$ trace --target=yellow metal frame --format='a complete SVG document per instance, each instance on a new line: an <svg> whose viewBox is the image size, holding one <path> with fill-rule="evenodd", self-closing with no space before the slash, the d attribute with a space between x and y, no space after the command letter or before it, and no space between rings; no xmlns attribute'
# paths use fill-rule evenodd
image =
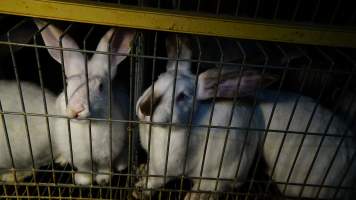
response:
<svg viewBox="0 0 356 200"><path fill-rule="evenodd" d="M284 42L319 45L349 47L356 47L356 29L345 29L330 27L291 25L278 23L263 22L222 18L212 16L194 15L190 13L179 12L175 12L159 9L144 9L136 7L128 7L115 4L101 3L94 3L89 1L57 0L0 0L0 13L37 17L42 18L62 20L97 24L154 30L205 35L249 39Z"/></svg>

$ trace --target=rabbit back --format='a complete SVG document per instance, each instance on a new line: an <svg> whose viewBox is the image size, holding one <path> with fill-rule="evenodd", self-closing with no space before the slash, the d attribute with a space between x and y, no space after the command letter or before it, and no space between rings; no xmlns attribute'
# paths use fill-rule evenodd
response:
<svg viewBox="0 0 356 200"><path fill-rule="evenodd" d="M351 160L355 150L355 145L353 141L350 137L352 133L348 129L345 124L341 121L328 110L319 105L314 112L316 102L310 98L301 96L294 113L292 113L294 105L298 97L296 94L288 93L281 93L280 97L277 103L269 129L282 132L277 132L269 131L266 137L266 141L264 147L264 156L268 165L268 172L276 182L284 182L295 183L300 185L278 185L280 190L284 191L286 195L314 198L319 194L319 198L331 198L337 190L333 188L317 187L317 185L339 186L351 186L355 181L355 171L356 163ZM270 102L261 104L262 109L267 123L270 117L274 102ZM292 114L293 115L288 128L289 131L284 138L284 133L287 129L289 120ZM340 196L346 192L339 190L337 195ZM303 186L301 184L309 184L314 186ZM269 97L277 94L275 93L270 93ZM346 171L348 166L351 166L350 170ZM282 145L280 153L278 148ZM307 136L302 133L308 132ZM273 172L273 166L275 166L275 170Z"/></svg>
<svg viewBox="0 0 356 200"><path fill-rule="evenodd" d="M152 125L151 129L150 150L150 175L164 175L164 166L167 165L167 175L175 175L183 173L185 158L186 160L185 174L192 177L199 177L203 166L202 177L207 178L222 178L233 179L238 178L242 183L245 179L254 157L261 134L255 131L245 131L249 126L262 128L264 124L258 124L262 116L260 110L255 110L252 119L251 124L248 123L253 110L248 104L235 106L230 126L229 121L233 106L231 101L220 101L216 102L211 124L212 128L208 128L212 106L212 101L203 101L197 103L197 108L194 114L190 134L187 126L172 126L169 145L168 163L165 159L166 158L169 133L169 128L157 125ZM149 130L149 125L142 124L140 127L140 134L141 142L146 151L148 150ZM204 152L206 153L204 163L203 162ZM209 134L206 150L205 145ZM228 131L228 126L233 127ZM224 145L227 134L226 146ZM210 184L208 180L204 183ZM214 183L217 181L209 181Z"/></svg>
<svg viewBox="0 0 356 200"><path fill-rule="evenodd" d="M221 160L223 161L221 167L220 177L225 178L234 178L239 166L238 176L247 175L257 148L260 137L261 134L255 131L247 131L248 128L253 128L262 127L256 119L260 118L261 114L258 109L254 110L249 104L242 102L238 103L233 112L233 116L230 124L229 125L230 116L232 112L233 102L229 101L220 101L215 104L214 112L211 125L221 128L211 128L206 151L206 156L203 171L205 170L204 177L215 178L218 176L219 167ZM196 147L195 153L192 157L195 166L191 168L195 177L200 172L206 139L208 135L208 128L195 127L193 131L192 141L189 146L190 148L188 152L193 152ZM209 125L209 120L212 107L212 103L200 103L197 112L196 117L193 123L196 125ZM228 135L226 146L224 147L225 140ZM249 124L249 119L252 119L251 124ZM232 127L234 128L228 129L224 127ZM247 177L242 176L242 180Z"/></svg>
<svg viewBox="0 0 356 200"><path fill-rule="evenodd" d="M10 143L10 146L14 163L16 168L26 168L28 169L32 167L32 161L30 151L30 147L28 142L27 133L25 122L25 118L23 115L5 114L4 119ZM46 118L42 116L27 116L28 129L30 137L32 150L34 161L34 165L38 167L49 163L51 159L50 148L50 144L48 136ZM3 111L16 112L22 113L21 99L16 81L0 81L0 98ZM25 108L27 113L45 114L42 92L40 88L30 83L22 82L21 85ZM0 168L10 168L12 167L10 155L5 134L5 127L2 120L0 122L0 148L2 153L0 155ZM55 96L48 91L45 91L46 97L46 101L49 114L56 114L55 109ZM50 131L53 135L53 125L54 119L49 118Z"/></svg>

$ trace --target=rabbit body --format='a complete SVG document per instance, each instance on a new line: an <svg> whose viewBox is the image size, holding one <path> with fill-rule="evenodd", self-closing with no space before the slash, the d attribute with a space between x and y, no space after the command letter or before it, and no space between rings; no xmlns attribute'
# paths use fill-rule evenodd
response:
<svg viewBox="0 0 356 200"><path fill-rule="evenodd" d="M56 121L56 131L55 140L56 146L61 156L56 161L63 164L69 163L74 165L78 172L74 176L76 184L84 185L88 185L92 183L91 170L95 173L95 181L100 184L105 184L109 182L112 165L118 170L123 170L127 165L127 139L126 124L123 120L128 119L128 114L127 110L129 105L127 92L120 87L120 83L114 81L118 65L128 56L120 54L129 54L131 47L131 42L135 36L135 31L129 30L121 30L112 28L101 38L97 46L96 51L101 52L107 52L111 49L111 53L116 53L111 55L97 53L93 54L89 60L82 52L72 51L64 51L62 56L58 50L47 49L52 58L64 65L64 70L66 81L66 87L56 100L57 108L61 114L71 119L69 121L63 118ZM53 25L49 25L41 20L36 20L35 22L39 29L46 46L50 46L59 47L61 42L63 48L79 49L78 44L68 35ZM88 118L94 118L90 122ZM108 121L111 119L120 121ZM68 97L67 102L65 95Z"/></svg>
<svg viewBox="0 0 356 200"><path fill-rule="evenodd" d="M309 184L313 186L291 185L278 184L280 191L288 196L314 198L318 197L322 199L335 197L349 199L350 192L342 189L329 188L324 186L345 187L349 187L354 185L355 181L356 162L352 158L355 153L355 144L351 133L343 122L335 116L332 118L332 112L319 105L312 116L314 109L317 104L313 99L307 97L301 96L298 102L294 113L292 113L295 104L298 98L297 94L282 92L278 98L269 129L274 130L286 131L290 117L293 116L289 126L288 131L301 132L308 132L307 135L288 132L284 138L284 132L275 132L269 131L267 135L263 150L265 159L268 165L268 172L274 181L301 184ZM271 115L272 109L277 92L266 90L259 94L259 99L262 99L260 106L267 124ZM279 154L278 152L283 141L283 145ZM313 135L308 133L316 133L320 135ZM310 117L312 117L312 121L309 125ZM319 185L323 185L324 187L317 187Z"/></svg>
<svg viewBox="0 0 356 200"><path fill-rule="evenodd" d="M28 139L25 121L25 117L22 115L10 114L4 114L5 127L1 118L0 123L0 164L1 174L1 181L15 181L14 177L11 172L7 170L13 167L8 146L7 139L5 133L5 128L6 128L15 168L29 170L27 171L18 171L16 174L17 180L20 181L24 178L32 174L31 171L32 167L38 168L51 162L52 158L50 146L49 134L54 135L54 118L48 118L49 122L49 127L50 133L48 133L46 118L43 116L27 116L28 130L30 138L34 164L32 161L31 152ZM14 112L22 112L21 99L16 81L6 81L0 80L0 98L2 109L3 111ZM37 86L31 83L26 82L22 82L21 85L24 104L27 113L45 114L42 90ZM50 92L45 90L46 101L49 114L56 114L55 105L55 101L56 97ZM56 150L52 148L54 155L52 156L56 157Z"/></svg>
<svg viewBox="0 0 356 200"><path fill-rule="evenodd" d="M239 101L233 110L233 101L220 100L215 102L215 107L213 100L200 100L198 95L195 110L193 111L192 128L190 132L188 124L192 109L195 83L193 74L177 73L176 84L174 82L174 71L167 71L158 78L154 85L153 103L154 107L151 120L147 110L151 101L152 87L148 88L138 101L136 109L140 120L146 122L169 123L172 103L172 94L175 100L172 118L173 125L170 130L169 125L152 124L151 128L149 124L140 123L140 138L142 146L149 154L148 175L157 175L161 177L148 177L147 188L151 189L158 188L165 184L163 176L167 174L166 181L172 180L172 176L184 175L188 177L204 177L200 184L198 180L194 180L193 191L225 191L232 187L241 185L246 179L259 143L260 135L257 131L247 131L246 128L263 128L262 115L260 111L244 101ZM209 194L188 193L185 199L209 199ZM142 178L135 186L146 188L146 179ZM218 181L206 178L221 178L230 179L230 181ZM233 129L222 128L228 126L242 129ZM211 125L216 127L208 128L212 113ZM149 195L150 191L144 191L144 195ZM174 84L177 86L173 95ZM231 124L229 124L231 114L232 116ZM167 149L169 145L169 152L167 157ZM203 163L204 152L206 157ZM137 192L133 194L138 198ZM205 150L206 140L208 145ZM205 93L201 91L197 94ZM185 160L186 164L184 169Z"/></svg>
<svg viewBox="0 0 356 200"><path fill-rule="evenodd" d="M205 149L205 145L209 131L208 128L196 127L191 129L189 142L188 140L189 128L172 127L169 148L168 162L166 159L169 131L169 127L162 127L153 125L151 129L151 145L149 157L149 175L158 175L163 176L165 171L165 165L167 165L166 176L176 176L183 175L184 162L186 158L186 166L184 174L189 177L199 177L202 172L202 178L220 178L233 179L237 178L238 186L245 181L254 156L259 139L258 133L251 131L245 131L233 129L229 130L222 128L211 128L206 151L206 156L203 164L203 157ZM211 126L229 126L228 121L232 111L232 102L216 102ZM205 102L197 104L197 110L194 115L192 126L200 125L209 126L210 113L212 109L212 102ZM249 127L248 120L252 112L252 108L247 104L234 109L233 117L231 127ZM149 125L140 124L140 137L142 146L148 153L149 133ZM214 191L217 182L213 180L202 180L201 184L199 189L203 191ZM147 188L156 188L163 185L163 178L149 178L148 184ZM219 181L217 188L218 191L222 191L232 186L232 182ZM250 127L258 127L257 123L254 117ZM194 189L198 189L198 181L196 179ZM224 149L224 143L228 133L228 140ZM254 116L258 117L260 114L257 110ZM219 165L222 160L221 170L219 172ZM188 153L185 159L186 150ZM201 172L202 165L204 166ZM245 147L243 147L246 141Z"/></svg>
<svg viewBox="0 0 356 200"><path fill-rule="evenodd" d="M76 183L85 185L92 181L90 174L84 174L92 170L104 173L96 175L95 180L101 184L108 183L110 177L111 165L115 166L117 170L122 170L126 168L128 163L127 158L127 144L126 123L113 121L110 126L110 121L97 120L99 121L92 120L90 123L87 119L75 120L70 120L69 124L70 130L66 119L58 119L56 122L56 133L54 137L55 144L61 155L59 162L72 164L71 156L73 156L73 165L77 167L79 171L85 172L76 174ZM126 108L120 105L128 105L128 100L127 95L115 87L113 95L112 114L112 120L122 120L127 119L127 115ZM62 112L60 113L65 114L66 108L64 98L64 93L61 93L57 99L57 108Z"/></svg>

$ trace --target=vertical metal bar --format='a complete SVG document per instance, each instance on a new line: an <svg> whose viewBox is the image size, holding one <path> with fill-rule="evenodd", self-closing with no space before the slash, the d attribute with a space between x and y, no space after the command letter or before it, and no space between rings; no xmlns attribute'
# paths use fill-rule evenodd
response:
<svg viewBox="0 0 356 200"><path fill-rule="evenodd" d="M138 6L143 7L144 5L143 0L138 0Z"/></svg>
<svg viewBox="0 0 356 200"><path fill-rule="evenodd" d="M236 44L240 51L242 55L242 62L241 69L239 75L239 77L241 77L246 63L247 55L245 50L242 46L240 42L241 41L236 41ZM239 155L239 160L237 168L234 176L235 182L239 182L238 181L237 179L240 167L240 164L242 160L242 151L244 150L241 150L240 154ZM245 144L247 140L246 141L246 137L245 136L244 140L242 149L243 149L245 148ZM236 104L238 100L237 98L234 98L234 104ZM237 200L238 196L238 194L235 198ZM238 84L240 84L239 82Z"/></svg>
<svg viewBox="0 0 356 200"><path fill-rule="evenodd" d="M220 178L222 166L224 159L227 143L230 134L230 130L231 124L235 109L235 102L234 102L232 107L231 112L228 123L224 128L226 128L226 135L224 139L223 150L219 164L217 178L216 176L216 181L214 191L216 192L218 188L219 178ZM215 39L219 49L220 54L221 68L223 68L224 56L224 54L222 46L219 40L217 39ZM240 81L240 79L237 84L238 86L236 87L239 87ZM220 77L219 77L220 80L222 78ZM237 96L237 93L234 95ZM240 72L241 73L242 69ZM221 74L219 75L221 76Z"/></svg>
<svg viewBox="0 0 356 200"><path fill-rule="evenodd" d="M280 0L277 0L277 1L274 12L273 19L274 20L278 19L277 18L280 5Z"/></svg>
<svg viewBox="0 0 356 200"><path fill-rule="evenodd" d="M233 15L238 16L239 15L239 11L241 2L241 0L237 0L237 2L235 10L235 14Z"/></svg>
<svg viewBox="0 0 356 200"><path fill-rule="evenodd" d="M132 123L133 117L133 113L132 108L134 104L133 102L134 100L134 74L134 70L137 66L133 67L134 63L133 58L132 56L129 57L130 65L129 84L129 97L128 122L127 132L128 134L128 145L129 145L127 154L128 158L127 160L128 164L128 173L132 175L133 170L132 169L134 165L133 164L133 154L134 148L133 131L133 127ZM127 178L127 182L128 186L132 186L133 177L129 176ZM137 55L137 48L135 48L134 54ZM136 47L137 45L130 44ZM133 52L133 50L130 51Z"/></svg>
<svg viewBox="0 0 356 200"><path fill-rule="evenodd" d="M6 140L6 143L8 151L10 158L12 169L9 170L12 172L13 172L14 179L15 181L14 185L15 191L16 196L18 196L17 180L16 171L16 166L15 164L13 155L11 146L8 132L6 122L5 116L1 100L0 101L0 110L1 122L3 125L3 129ZM5 189L4 188L6 194L6 188L4 185Z"/></svg>
<svg viewBox="0 0 356 200"><path fill-rule="evenodd" d="M216 10L215 14L218 15L220 14L221 0L217 0Z"/></svg>
<svg viewBox="0 0 356 200"><path fill-rule="evenodd" d="M332 200L336 200L338 193L339 193L343 183L350 171L352 164L353 163L355 162L356 158L356 152L354 152L350 160L350 165L348 165L348 166L345 170L344 174L340 177L343 177L341 178L339 184L338 182L337 188L332 198Z"/></svg>
<svg viewBox="0 0 356 200"><path fill-rule="evenodd" d="M304 88L312 62L311 58L305 53L303 52L301 48L299 48L299 51L302 52L303 56L305 56L308 61L307 68L307 69L302 70L304 71L303 76L304 77L301 84L299 88L298 95L294 103L292 111L289 119L287 124L286 133L288 132L291 124L291 122L294 116L296 109L301 97L302 97L302 92ZM297 152L293 161L291 169L289 170L287 180L285 185L284 186L282 193L284 195L292 174L294 168L300 152L301 150L302 145L305 139L306 135L303 135L301 143L298 148Z"/></svg>
<svg viewBox="0 0 356 200"><path fill-rule="evenodd" d="M24 102L22 90L20 81L18 75L17 67L15 58L13 50L12 45L9 45L10 52L16 80L18 86L18 90L21 101L22 114L23 114L25 124L26 132L27 136L26 134L27 141L29 145L30 154L32 163L32 172L34 179L35 177L35 172L36 170L35 163L32 150L32 146L30 134L29 130L28 125L27 115ZM17 24L13 27L6 33L8 42L11 42L10 39L11 32L17 28L21 25L25 23L26 20L23 20ZM16 173L16 169L14 166L14 172L15 184L18 180L17 179ZM39 189L37 184L36 185L37 193L39 196ZM15 191L18 195L17 191L16 184L15 187ZM24 171L27 171L29 169L24 169ZM34 181L35 183L37 182L35 181Z"/></svg>
<svg viewBox="0 0 356 200"><path fill-rule="evenodd" d="M347 136L348 136L349 130L347 127L346 130L344 132L341 136L341 140L340 140L333 156L326 172L323 178L317 193L316 198L319 199L319 197L322 187L320 186L324 185L324 184L334 162L340 149L342 144ZM348 56L339 50L336 50L338 54L339 54L342 56L347 60L348 60L353 63L353 67L352 71L348 77L346 82L342 90L342 94L344 94L348 88L352 79L354 76L356 69L356 62ZM333 113L330 122L330 126L333 118L336 117L337 109L340 108L340 102L334 107L334 111ZM351 107L353 103L353 101L351 101L348 106L348 110L352 108ZM350 168L350 167L352 164L352 162L350 162L350 165L346 168ZM324 132L327 133L327 130ZM337 192L334 193L337 194ZM341 183L342 185L342 180Z"/></svg>
<svg viewBox="0 0 356 200"><path fill-rule="evenodd" d="M181 0L174 0L172 1L177 1L177 8L175 9L180 10L181 8Z"/></svg>
<svg viewBox="0 0 356 200"><path fill-rule="evenodd" d="M301 0L297 0L296 6L293 13L291 21L292 19L293 23L295 21L298 14L299 9L301 4Z"/></svg>
<svg viewBox="0 0 356 200"><path fill-rule="evenodd" d="M91 185L93 185L94 177L94 173L93 175L94 169L93 153L92 136L92 130L91 128L92 126L90 118L88 121L88 125L89 143L90 156L91 168L91 173L90 171L91 177ZM88 56L86 51L82 53L84 53L85 61L84 65L86 91L86 96L88 104L88 110L91 111L90 94L89 88L88 61ZM89 30L87 34L84 36L83 41L83 50L87 50L87 40L90 35L94 29L95 26L93 24ZM92 197L92 189L90 186L89 191L89 195L91 199ZM110 75L110 71L109 69L109 73ZM80 187L79 190L81 189Z"/></svg>
<svg viewBox="0 0 356 200"><path fill-rule="evenodd" d="M322 188L323 184L324 185L327 178L335 160L341 148L342 144L347 136L347 135L349 131L346 127L346 129L342 135L337 147L332 158L324 176L321 183L318 187L319 187L318 191L316 195L316 199L319 199L319 196L321 192ZM347 169L351 167L349 166L352 166L352 162L349 163L351 164L347 167L346 167ZM329 123L331 124L332 123L332 119L331 119ZM353 104L351 103L349 107ZM334 113L332 118L336 115L334 115ZM342 183L344 181L341 181L341 185ZM350 79L348 80L351 80L351 76ZM336 191L335 194L337 194ZM321 147L321 144L320 145Z"/></svg>
<svg viewBox="0 0 356 200"><path fill-rule="evenodd" d="M200 40L198 36L196 36L194 37L197 45L198 51L199 52L198 55L197 70L197 74L195 77L195 82L193 99L193 103L189 118L188 125L188 129L187 134L188 132L187 139L187 144L185 147L184 159L183 166L183 170L180 185L179 199L181 199L181 195L183 188L183 181L185 177L188 153L188 150L190 142L192 129L192 125L194 116L194 112L196 108L197 100L196 96L197 96L198 79L198 75L200 71L201 64L201 60L202 52Z"/></svg>
<svg viewBox="0 0 356 200"><path fill-rule="evenodd" d="M157 4L157 8L161 8L161 0L158 0Z"/></svg>
<svg viewBox="0 0 356 200"><path fill-rule="evenodd" d="M23 197L27 196L27 199L29 200L30 198L29 199L30 195L28 186L25 186L25 189L22 194Z"/></svg>
<svg viewBox="0 0 356 200"><path fill-rule="evenodd" d="M147 169L146 184L146 189L148 185L148 179L150 175L149 172L150 164L151 146L152 128L153 124L152 123L153 110L154 88L155 71L156 63L157 44L158 39L157 32L155 32L154 41L153 57L152 64L151 83L151 94L150 109L150 113L149 122L150 120L149 126L148 145L147 154L148 152L147 161Z"/></svg>
<svg viewBox="0 0 356 200"><path fill-rule="evenodd" d="M223 150L220 161L219 162L218 172L214 190L217 191L218 187L218 181L220 177L224 159L226 148L229 136L231 132L230 131L230 130L232 123L233 118L237 104L240 101L237 101L238 93L236 92L234 95L233 100L232 108L231 109L231 113L229 117L228 123L226 127L226 135L224 139ZM243 70L243 66L242 66L238 77L239 79L236 84L237 91L238 91L239 87L240 87L242 74L244 69ZM219 40L217 40L218 45L220 52L221 57L224 57L223 49ZM241 162L242 153L244 150L245 146L243 144L242 149L240 155L240 160ZM247 131L244 138L244 144L248 136L248 129Z"/></svg>
<svg viewBox="0 0 356 200"><path fill-rule="evenodd" d="M201 6L201 0L196 0L198 1L197 4L197 10L195 11L200 12Z"/></svg>
<svg viewBox="0 0 356 200"><path fill-rule="evenodd" d="M335 20L336 17L338 13L340 8L341 0L338 0L335 7L332 15L331 16L330 22L329 23L330 25L334 24Z"/></svg>
<svg viewBox="0 0 356 200"><path fill-rule="evenodd" d="M28 123L27 115L24 101L22 89L18 73L17 65L15 57L13 50L12 45L9 44L9 49L10 51L13 68L17 84L19 94L21 105L21 110L24 118L25 127L27 142L29 146L29 150L32 166L33 177L35 174L33 170L35 169L35 163L33 155L31 139L29 130ZM7 37L7 41L10 42L10 34L13 29L17 27L14 27L11 29L6 33Z"/></svg>
<svg viewBox="0 0 356 200"><path fill-rule="evenodd" d="M308 179L311 173L312 169L317 157L319 154L321 147L322 144L325 138L325 133L327 133L333 119L334 115L333 115L329 121L326 128L325 132L322 136L321 141L320 141L318 146L317 151L315 154L306 176L303 182L302 187L298 195L299 198L301 198L303 192ZM316 104L314 108L311 116L309 120L306 128L304 132L306 132L307 133L310 127L314 116L317 110L317 109L320 105L320 100L325 90L327 85L325 80L325 84L323 84L322 88L316 101ZM335 61L330 58L332 57L329 56L319 48L316 47L318 52L327 60L330 62L330 66L328 70L328 73L331 73L335 65ZM302 146L303 144L304 143L299 144Z"/></svg>
<svg viewBox="0 0 356 200"><path fill-rule="evenodd" d="M260 8L261 4L261 0L257 0L256 8L254 14L254 18L257 18L258 16L258 15Z"/></svg>
<svg viewBox="0 0 356 200"><path fill-rule="evenodd" d="M133 88L132 84L134 76L133 78L134 69L133 65L134 61L133 58L135 58L131 56L129 57L130 65L130 74L129 78L130 80L130 84L129 107L129 112L128 135L128 145L129 143L128 152L128 173L131 174L132 174L132 164L133 146L133 136L132 132L133 128L132 123L131 123L133 119L133 112L132 107L134 107L133 104ZM133 178L132 176L128 176L128 184L129 186L133 184ZM134 52L135 56L136 58L138 53L137 51L136 51Z"/></svg>
<svg viewBox="0 0 356 200"><path fill-rule="evenodd" d="M0 113L3 126L3 130L5 135L7 148L10 158L12 169L10 169L14 177L15 183L14 182L15 193L17 197L19 194L19 192L17 186L18 181L17 179L16 170L16 166L14 160L13 154L9 137L9 132L8 132L6 123L5 114L2 105L1 100L0 103ZM15 29L22 24L23 24L24 21L22 21L9 30L7 34L7 38L8 42L10 42L10 37L9 33L13 30ZM14 57L12 49L12 45L8 44L10 50L11 56L12 57ZM6 191L6 186L5 188L5 193Z"/></svg>
<svg viewBox="0 0 356 200"><path fill-rule="evenodd" d="M143 34L139 34L139 35L136 41L135 48L138 56L136 57L135 74L135 81L130 84L130 90L135 90L131 93L134 93L134 97L133 102L131 102L131 107L134 107L136 104L143 91L143 85L144 75L145 65L144 58L140 55L144 55L145 43L145 38ZM135 148L135 153L136 157L135 164L133 167L137 169L139 167L138 164L139 152L138 152L136 147L140 146L139 139L139 129L133 127L134 133L134 139L135 139L133 148ZM133 109L132 114L132 118L137 121L138 119L135 114L135 110ZM138 126L140 125L139 123Z"/></svg>
<svg viewBox="0 0 356 200"><path fill-rule="evenodd" d="M252 121L253 121L255 112L257 108L257 90L256 90L254 95L253 102L251 109L251 114L248 120L248 124L246 128L246 133L244 137L243 142L242 148L239 156L239 160L237 168L235 174L235 182L238 182L237 177L238 176L241 164L242 163L243 153L245 150L247 142L247 138L251 127ZM239 77L240 76L241 78L246 62L246 52L242 46L240 42L237 41L236 43L243 55L243 61L240 73ZM265 72L266 68L263 68L262 74L261 78L263 79L265 76ZM234 106L235 106L237 99L237 94L235 94L234 98ZM253 176L252 179L250 182L250 187L252 187L253 181ZM246 199L249 195L249 190L248 192L245 196ZM258 85L261 89L261 80ZM237 87L240 87L240 79ZM238 198L238 196L235 197Z"/></svg>
<svg viewBox="0 0 356 200"><path fill-rule="evenodd" d="M247 193L245 197L245 200L247 200L249 196L253 186L254 180L256 176L258 169L259 162L261 161L263 155L262 150L261 150L257 152L257 157L254 169L252 174L250 183L248 188ZM263 67L264 65L262 72L262 79L264 78L266 71L267 65L269 61L269 56L260 42L257 42L256 44L258 48L264 56L264 62ZM241 45L242 44L239 44L240 50L241 48L243 53L244 51L244 55L243 64L245 64L246 60L246 54ZM267 134L264 134L261 145L263 147L265 143L265 141ZM257 102L257 94L255 94L254 97L255 102ZM261 81L259 84L259 88L261 88ZM237 176L237 173L236 174Z"/></svg>
<svg viewBox="0 0 356 200"><path fill-rule="evenodd" d="M173 119L175 99L176 86L178 73L178 67L180 51L181 50L179 45L180 43L180 42L176 36L177 51L176 60L176 64L174 72L174 80L173 84L174 84L171 101L172 103L170 110L170 118L169 123L168 138L166 150L165 162L164 173L164 183L166 183L167 173L168 160L169 152L170 141L172 132Z"/></svg>
<svg viewBox="0 0 356 200"><path fill-rule="evenodd" d="M273 102L273 104L270 116L269 117L267 124L265 125L266 127L264 134L264 139L263 146L260 148L264 148L265 143L265 139L266 139L269 132L269 131L276 108L279 101L281 90L282 87L284 83L287 71L288 71L289 61L290 63L289 57L286 64L286 66L283 70L283 72L280 81L279 86L278 84L277 94ZM272 175L270 175L270 179L267 183L266 187L265 188L264 194L266 194L269 189L270 185L272 184L273 180L271 179Z"/></svg>
<svg viewBox="0 0 356 200"><path fill-rule="evenodd" d="M66 82L65 65L64 61L63 44L63 39L72 26L74 24L70 24L63 32L63 33L59 38L60 55L61 59L61 68L62 78L62 82L64 89L64 93L66 107L68 104L68 95ZM73 149L71 127L69 118L66 118L67 125L69 138L68 140L69 140L70 153L71 165L72 166L74 166ZM72 183L75 184L75 180L74 175L75 172L73 167L71 169ZM69 196L72 197L72 193L73 191L71 187L68 188L69 192Z"/></svg>
<svg viewBox="0 0 356 200"><path fill-rule="evenodd" d="M315 19L319 11L321 1L320 3L320 0L317 0L316 6L314 12L314 14L312 16L311 22L315 22Z"/></svg>
<svg viewBox="0 0 356 200"><path fill-rule="evenodd" d="M218 92L218 84L219 84L221 80L221 76L223 65L222 65L224 58L221 54L219 64L218 62L219 68L217 84L214 89L214 96L211 103L212 103L211 110L209 118L209 121L207 133L204 146L204 150L203 154L202 161L200 169L199 177L199 181L197 190L199 191L200 190L201 182L204 177L203 178L203 173L206 156L206 152L208 147L208 144L211 132L212 122L215 108L217 92Z"/></svg>
<svg viewBox="0 0 356 200"><path fill-rule="evenodd" d="M281 144L279 147L276 160L274 163L273 168L272 166L272 171L270 176L273 177L276 167L280 157L281 152L289 130L293 117L301 95L299 95L296 100L293 106L293 108L288 121L286 129L283 134L283 138L282 139ZM284 55L284 56L288 56L287 55L281 46L278 45L278 47ZM290 63L289 57L288 60L287 69L289 66L289 61ZM302 84L300 90L302 90L304 85L305 84ZM296 156L296 159L293 161L295 162L297 158ZM284 186L286 187L286 186L288 183ZM283 192L285 192L284 190Z"/></svg>
<svg viewBox="0 0 356 200"><path fill-rule="evenodd" d="M35 49L34 47L37 64L38 74L40 83L43 100L44 110L46 116L44 116L46 120L46 125L48 140L50 145L51 163L52 176L54 184L56 184L55 172L54 165L55 165L54 161L53 144L51 135L50 124L49 126L48 110L47 101L44 87L42 67L40 63L40 59L38 49L36 46ZM37 45L37 35L44 29L41 29L36 32L33 37L34 43L34 45ZM54 120L53 118L52 121Z"/></svg>

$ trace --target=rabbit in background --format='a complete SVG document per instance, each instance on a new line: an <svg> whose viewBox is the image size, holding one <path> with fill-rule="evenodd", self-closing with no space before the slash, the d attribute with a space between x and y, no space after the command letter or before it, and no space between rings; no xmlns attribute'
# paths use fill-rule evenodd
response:
<svg viewBox="0 0 356 200"><path fill-rule="evenodd" d="M294 197L328 199L336 198L339 199L351 199L352 193L350 187L353 187L356 181L355 143L354 137L352 131L347 127L346 123L339 118L329 110L323 107L311 98L293 93L263 89L257 91L256 97L259 102L258 106L262 112L266 131L265 142L261 144L262 148L263 156L267 164L267 173L271 176L272 180L281 183L289 183L287 184L276 184L283 195ZM228 88L228 93L241 93L234 87ZM230 73L230 76L239 76L236 74ZM231 67L223 67L228 71ZM229 94L224 96L229 99Z"/></svg>
<svg viewBox="0 0 356 200"><path fill-rule="evenodd" d="M211 126L229 126L229 119L232 114L231 127L240 127L245 128L249 127L249 120L253 114L250 127L263 128L262 115L258 109L254 110L252 105L243 101L239 102L233 110L233 101L227 100L216 101L215 106L212 101L215 93L215 86L217 86L217 97L231 97L228 88L237 86L238 81L241 96L254 92L261 76L251 71L247 71L238 79L229 75L232 71L222 71L220 83L215 74L216 70L208 70L197 77L190 72L191 62L187 60L169 60L167 64L167 71L159 76L155 83L147 89L139 99L136 105L136 113L140 121L158 123L173 123L171 127L164 124L153 124L141 123L139 127L141 144L148 153L150 141L150 148L148 168L148 177L146 185L146 176L136 183L136 187L142 188L144 197L150 195L150 189L160 188L174 176L184 175L188 177L199 177L203 165L202 178L222 178L231 179L231 181L201 180L193 180L193 186L192 191L227 191L230 187L241 185L246 179L254 157L260 137L258 132L235 129L217 128L197 127L197 125L208 126L211 113L213 112ZM168 58L191 59L192 54L188 38L180 37L177 38L168 38L166 43ZM189 192L184 199L215 199L207 193L200 193ZM193 102L195 90L195 78L199 78L198 84L195 109L193 111ZM205 143L210 130L206 153L205 162L202 163ZM186 126L189 122L191 112L193 112L192 122L193 126L191 130ZM133 195L136 199L141 197L141 193L134 191ZM152 175L161 176L167 175L165 182L163 177L152 177ZM185 156L187 156L185 171L183 172ZM168 142L169 144L169 152L166 160ZM222 162L221 171L219 171L219 163ZM174 124L184 124L184 126L175 126ZM243 142L247 143L243 150ZM227 136L226 145L223 144ZM149 142L150 131L152 136ZM170 111L173 105L173 113ZM177 74L174 73L177 67ZM172 96L175 97L172 103ZM167 140L170 134L170 141ZM190 137L188 142L189 133Z"/></svg>
<svg viewBox="0 0 356 200"><path fill-rule="evenodd" d="M50 142L49 135L53 135L54 129L54 123L55 119L51 117L48 118L49 124L49 131L48 133L46 118L43 116L38 116L28 115L26 116L15 114L2 114L0 118L0 180L8 182L22 182L27 176L31 176L33 167L37 168L51 163L53 156L54 158L58 156L54 147L52 156L50 149L52 144ZM0 93L1 111L14 112L23 113L20 92L16 81L8 81L0 80ZM45 114L44 102L41 88L29 82L21 82L20 84L26 113ZM47 104L48 114L56 114L55 106L56 96L45 89L45 98ZM10 170L13 166L16 170L16 178ZM29 137L28 139L25 118L27 119ZM6 135L7 134L9 140L8 144Z"/></svg>
<svg viewBox="0 0 356 200"><path fill-rule="evenodd" d="M91 173L84 173L89 172L93 169L97 174L95 176L95 181L100 184L105 184L110 181L111 161L118 171L127 168L127 150L128 146L127 142L126 124L122 122L112 121L111 126L109 122L102 120L89 122L88 118L95 118L108 119L109 115L108 106L110 101L112 102L111 113L112 120L123 120L127 119L129 102L127 93L116 82L112 82L112 99L109 99L109 82L115 77L117 70L117 65L121 63L127 56L95 53L85 66L85 57L81 52L64 50L62 55L64 63L66 81L67 85L65 90L59 95L56 102L57 108L61 114L71 118L68 128L67 119L60 119L56 121L56 133L54 136L54 142L61 155L57 162L64 164L69 163L73 164L77 169L74 177L76 184L84 185L88 185L92 183ZM131 43L135 36L135 31L131 30L117 29L112 28L102 37L95 51L108 52L110 47L114 53L129 54L131 47ZM59 43L61 40L63 48L76 49L80 49L75 41L56 27L39 20L35 20L46 46L56 47L60 47ZM52 58L61 63L61 55L60 50L51 49L47 49ZM85 67L87 67L88 80L86 80L86 74ZM68 102L66 105L65 92L68 97ZM111 71L111 77L109 77L109 68Z"/></svg>
<svg viewBox="0 0 356 200"><path fill-rule="evenodd" d="M351 132L343 121L342 121L329 110L319 105L311 98L287 92L281 92L277 101L273 116L272 111L274 103L277 98L277 91L266 90L258 92L258 97L266 125L271 117L271 122L264 146L263 150L263 154L268 166L267 172L274 181L291 183L289 185L279 184L278 187L282 193L288 196L297 197L327 199L335 198L340 199L351 199L351 191L342 188L353 187L355 183L356 162L354 160L356 146ZM271 130L283 131L277 132ZM285 136L283 132L287 132Z"/></svg>

